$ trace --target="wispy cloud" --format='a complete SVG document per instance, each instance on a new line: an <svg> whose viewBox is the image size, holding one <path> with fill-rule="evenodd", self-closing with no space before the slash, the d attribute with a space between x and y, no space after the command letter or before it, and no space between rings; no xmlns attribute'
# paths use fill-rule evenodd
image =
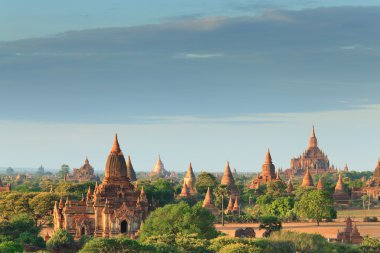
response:
<svg viewBox="0 0 380 253"><path fill-rule="evenodd" d="M220 53L208 53L210 54L204 53L181 53L173 56L173 58L188 59L204 59L215 58L219 58L224 56L224 54Z"/></svg>

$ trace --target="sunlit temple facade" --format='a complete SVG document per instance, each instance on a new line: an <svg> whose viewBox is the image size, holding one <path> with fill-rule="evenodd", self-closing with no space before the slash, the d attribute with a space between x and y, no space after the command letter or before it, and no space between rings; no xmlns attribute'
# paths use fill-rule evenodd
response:
<svg viewBox="0 0 380 253"><path fill-rule="evenodd" d="M291 159L290 165L290 169L286 170L285 173L289 175L286 176L297 175L304 175L304 174L308 168L310 174L320 174L328 172L336 173L336 169L334 167L330 167L330 163L328 158L326 154L318 147L318 141L315 132L314 126L313 126L311 135L309 141L309 147L305 150L303 154L296 158Z"/></svg>
<svg viewBox="0 0 380 253"><path fill-rule="evenodd" d="M91 235L95 237L111 237L124 234L134 237L140 228L142 221L147 217L148 211L148 202L144 190L138 190L136 186L132 184L128 175L134 174L134 171L127 171L134 168L127 164L118 142L117 136L115 136L114 144L108 157L105 170L105 175L101 184L97 184L93 193L89 187L86 197L82 196L82 200L78 201L71 200L67 197L65 204L61 198L60 203L56 202L54 208L54 229L64 229L77 238L83 235Z"/></svg>

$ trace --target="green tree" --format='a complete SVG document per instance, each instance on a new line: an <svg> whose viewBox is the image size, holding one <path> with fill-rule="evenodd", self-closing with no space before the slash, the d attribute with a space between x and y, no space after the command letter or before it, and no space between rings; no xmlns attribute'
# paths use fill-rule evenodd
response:
<svg viewBox="0 0 380 253"><path fill-rule="evenodd" d="M52 221L52 214L54 206L55 201L56 201L60 198L57 194L45 192L44 192L37 194L34 198L30 200L30 205L33 210L34 210L34 214L39 216L40 218L41 216L41 224L45 224Z"/></svg>
<svg viewBox="0 0 380 253"><path fill-rule="evenodd" d="M282 224L279 218L275 216L272 216L269 215L265 216L261 216L259 219L259 224L260 222L259 229L265 229L265 232L263 233L263 237L269 237L272 232L274 231L278 231L282 228Z"/></svg>
<svg viewBox="0 0 380 253"><path fill-rule="evenodd" d="M146 251L145 251L143 246L142 246L135 240L123 237L118 237L116 238L98 238L91 240L85 244L83 248L78 252L83 253L110 253L114 252L133 253L148 252Z"/></svg>
<svg viewBox="0 0 380 253"><path fill-rule="evenodd" d="M0 253L22 253L23 251L23 246L20 244L16 242L10 241L5 241L0 243Z"/></svg>
<svg viewBox="0 0 380 253"><path fill-rule="evenodd" d="M170 204L156 210L151 213L144 223L141 229L141 238L152 236L177 234L181 233L186 234L197 234L199 238L206 238L208 239L217 237L217 232L213 224L214 216L206 209L202 208L201 203L191 207L186 203L182 202L178 204Z"/></svg>
<svg viewBox="0 0 380 253"><path fill-rule="evenodd" d="M279 217L282 220L288 220L292 218L293 217L294 199L293 197L279 197L274 200L269 204L267 209L268 213L267 214Z"/></svg>
<svg viewBox="0 0 380 253"><path fill-rule="evenodd" d="M323 191L315 190L311 190L302 195L301 199L295 203L295 211L298 216L304 218L312 219L316 220L318 226L322 219L331 219L336 218L336 212L333 205L333 199Z"/></svg>
<svg viewBox="0 0 380 253"><path fill-rule="evenodd" d="M271 181L266 184L267 186L267 194L273 197L275 197L282 196L286 194L286 188L287 188L286 184L282 181Z"/></svg>
<svg viewBox="0 0 380 253"><path fill-rule="evenodd" d="M380 252L380 240L378 239L367 236L364 236L364 238L361 244L360 245L360 251L364 253L376 253Z"/></svg>
<svg viewBox="0 0 380 253"><path fill-rule="evenodd" d="M64 252L70 250L72 250L74 246L74 240L73 236L66 231L67 230L59 229L53 235L47 242L46 244L46 248L51 251L56 252Z"/></svg>
<svg viewBox="0 0 380 253"><path fill-rule="evenodd" d="M210 187L212 189L214 189L218 184L217 180L216 180L215 176L210 173L204 172L202 172L197 176L196 181L196 186L195 184L198 193L203 194L204 194L207 192L207 188Z"/></svg>

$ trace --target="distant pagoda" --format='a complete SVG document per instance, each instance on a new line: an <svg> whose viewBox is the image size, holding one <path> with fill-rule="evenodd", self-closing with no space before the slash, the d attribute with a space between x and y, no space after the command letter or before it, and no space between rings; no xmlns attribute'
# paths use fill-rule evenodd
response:
<svg viewBox="0 0 380 253"><path fill-rule="evenodd" d="M150 174L151 177L156 177L165 178L170 176L170 173L167 171L166 170L162 161L161 160L160 156L158 156L158 159L153 169Z"/></svg>
<svg viewBox="0 0 380 253"><path fill-rule="evenodd" d="M290 166L290 170L286 170L286 174L297 175L301 175L308 169L311 174L318 174L322 173L331 172L335 173L337 171L332 167L330 167L330 163L328 158L325 154L318 146L318 141L315 132L314 126L313 125L311 135L309 141L309 147L305 150L303 154L297 158L291 159Z"/></svg>
<svg viewBox="0 0 380 253"><path fill-rule="evenodd" d="M337 204L345 204L345 205L349 204L350 197L346 191L345 190L344 184L342 179L341 174L339 174L337 182L333 196L334 202Z"/></svg>
<svg viewBox="0 0 380 253"><path fill-rule="evenodd" d="M229 162L227 160L227 162L223 176L221 181L221 185L225 185L226 186L230 189L231 193L231 195L235 196L239 196L239 192L236 186L235 181L230 168Z"/></svg>
<svg viewBox="0 0 380 253"><path fill-rule="evenodd" d="M319 177L319 180L317 184L317 189L319 190L323 190L324 188L323 182L322 181L322 177Z"/></svg>
<svg viewBox="0 0 380 253"><path fill-rule="evenodd" d="M72 173L71 173L66 176L66 180L69 181L85 182L92 181L97 181L97 177L94 173L94 169L90 164L88 158L86 157L84 164L79 168L74 168Z"/></svg>
<svg viewBox="0 0 380 253"><path fill-rule="evenodd" d="M190 162L188 169L188 170L184 178L184 182L185 182L189 189L190 194L193 195L196 193L196 186L195 188L196 179L195 175L193 171L192 165Z"/></svg>
<svg viewBox="0 0 380 253"><path fill-rule="evenodd" d="M257 189L259 188L261 184L265 184L268 182L278 180L276 181L281 181L281 179L278 171L276 174L276 169L272 161L272 157L268 148L265 158L264 164L261 167L261 171L260 175L257 175L252 181L249 187L249 188L253 189Z"/></svg>
<svg viewBox="0 0 380 253"><path fill-rule="evenodd" d="M207 209L215 216L219 214L219 212L217 208L216 209L213 200L212 194L210 188L211 187L208 187L207 192L204 199L202 207Z"/></svg>

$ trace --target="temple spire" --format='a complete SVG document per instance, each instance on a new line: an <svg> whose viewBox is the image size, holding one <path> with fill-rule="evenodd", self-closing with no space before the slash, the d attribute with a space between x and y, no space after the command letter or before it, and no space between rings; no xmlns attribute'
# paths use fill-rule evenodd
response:
<svg viewBox="0 0 380 253"><path fill-rule="evenodd" d="M205 196L205 198L203 202L203 205L202 206L204 207L208 205L213 204L212 195L210 189L210 187L208 187L207 192Z"/></svg>
<svg viewBox="0 0 380 253"><path fill-rule="evenodd" d="M302 186L305 187L310 187L314 186L312 177L310 173L308 167L307 170L305 174L302 182Z"/></svg>
<svg viewBox="0 0 380 253"><path fill-rule="evenodd" d="M335 187L335 190L338 191L344 191L344 187L343 182L341 175L342 174L339 174L337 183Z"/></svg>
<svg viewBox="0 0 380 253"><path fill-rule="evenodd" d="M324 186L323 187L322 177L319 177L319 180L317 184L317 189L319 190L323 190Z"/></svg>
<svg viewBox="0 0 380 253"><path fill-rule="evenodd" d="M313 125L311 134L309 142L309 147L317 147L318 145L317 139L315 133L314 125Z"/></svg>
<svg viewBox="0 0 380 253"><path fill-rule="evenodd" d="M117 153L115 154L121 153L120 144L119 146L118 137L116 133L115 136L114 141L111 151L111 153Z"/></svg>
<svg viewBox="0 0 380 253"><path fill-rule="evenodd" d="M222 185L226 185L228 186L235 185L235 183L230 167L229 162L227 161L225 169L221 182Z"/></svg>
<svg viewBox="0 0 380 253"><path fill-rule="evenodd" d="M272 164L272 157L271 159L270 149L268 148L266 155L264 164Z"/></svg>

